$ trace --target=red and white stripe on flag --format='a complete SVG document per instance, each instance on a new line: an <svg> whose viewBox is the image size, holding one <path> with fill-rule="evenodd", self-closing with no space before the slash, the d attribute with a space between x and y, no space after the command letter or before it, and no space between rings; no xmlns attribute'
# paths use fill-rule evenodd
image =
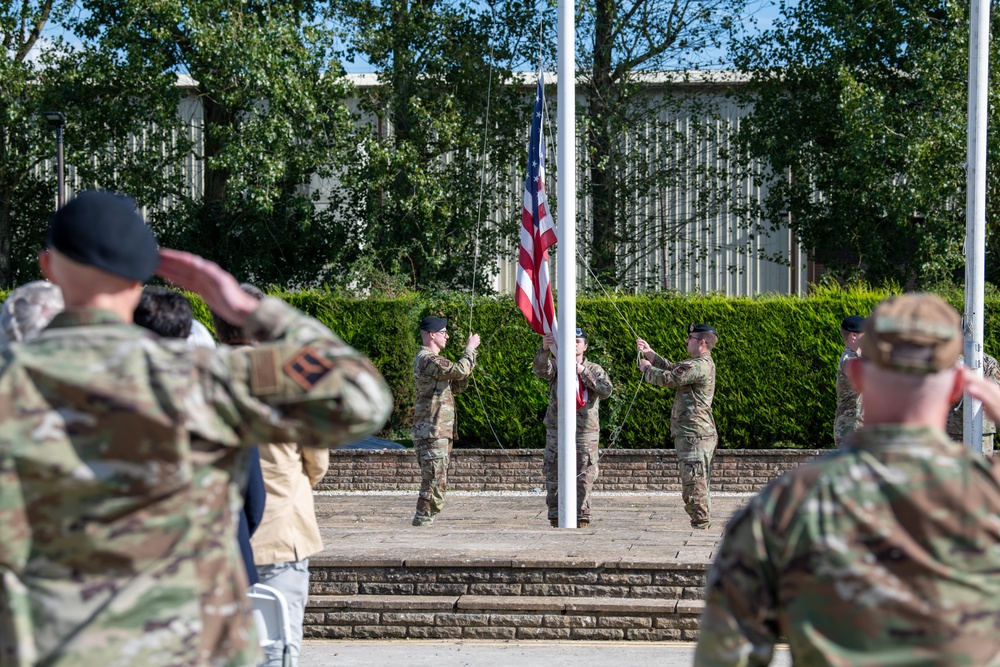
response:
<svg viewBox="0 0 1000 667"><path fill-rule="evenodd" d="M525 182L519 255L514 296L515 302L524 315L532 329L540 335L551 334L555 337L558 331L548 271L548 248L556 242L556 232L545 189L545 144L543 128L544 90L543 73L539 71L529 142L527 175ZM587 404L588 391L578 377L577 408Z"/></svg>

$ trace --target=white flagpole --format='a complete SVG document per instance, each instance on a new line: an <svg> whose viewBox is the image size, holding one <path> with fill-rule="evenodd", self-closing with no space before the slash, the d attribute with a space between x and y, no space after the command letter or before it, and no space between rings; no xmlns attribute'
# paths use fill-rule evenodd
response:
<svg viewBox="0 0 1000 667"><path fill-rule="evenodd" d="M575 0L558 0L557 139L557 167L558 223L557 274L559 331L557 342L563 353L558 356L558 486L559 528L577 528L576 401L577 380L575 351L576 311L576 179L575 90Z"/></svg>
<svg viewBox="0 0 1000 667"><path fill-rule="evenodd" d="M985 232L987 108L989 43L989 0L971 0L970 23L967 168L967 231L965 248L966 260L964 355L965 365L981 377L983 373ZM982 404L966 394L964 402L964 419L963 438L965 445L982 454Z"/></svg>

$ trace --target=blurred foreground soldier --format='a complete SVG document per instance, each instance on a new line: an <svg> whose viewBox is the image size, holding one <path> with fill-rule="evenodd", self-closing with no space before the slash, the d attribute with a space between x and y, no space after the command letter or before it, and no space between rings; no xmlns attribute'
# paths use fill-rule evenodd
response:
<svg viewBox="0 0 1000 667"><path fill-rule="evenodd" d="M861 358L848 361L847 373L855 388L865 395L865 428L850 435L839 450L778 477L730 521L710 574L695 663L700 666L767 665L779 636L788 641L795 665L1000 665L1000 474L991 463L948 438L943 430L950 405L961 395L965 384L995 417L1000 406L1000 389L955 365L963 346L959 314L936 295L907 294L882 301L865 324Z"/></svg>
<svg viewBox="0 0 1000 667"><path fill-rule="evenodd" d="M859 357L859 353L865 320L862 316L852 315L843 319L840 331L845 347L838 364L836 383L837 405L834 424L834 444L839 447L847 435L861 428L863 421L862 402L861 395L851 385L845 370L848 361Z"/></svg>
<svg viewBox="0 0 1000 667"><path fill-rule="evenodd" d="M950 438L956 442L964 443L964 402L961 398L949 411L946 427L946 431ZM994 442L997 429L996 422L988 418L984 412L982 423L982 445L984 454L991 454L994 450ZM995 358L983 352L983 377L994 383L1000 383L1000 365ZM964 354L959 356L959 364L964 365Z"/></svg>
<svg viewBox="0 0 1000 667"><path fill-rule="evenodd" d="M304 615L309 589L309 558L324 549L315 513L313 488L324 476L329 466L329 450L306 447L294 442L261 444L259 448L259 465L267 495L262 518L250 544L256 566L253 580L278 590L287 602L290 634L286 642L276 641L265 647L265 667L282 667L286 649L291 662L283 667L296 667L301 648ZM222 344L250 348L258 342L213 311L213 323ZM264 298L263 292L254 285L244 283L239 288L258 301Z"/></svg>
<svg viewBox="0 0 1000 667"><path fill-rule="evenodd" d="M718 333L708 324L690 324L686 343L689 359L674 363L657 354L644 339L637 339L637 349L645 358L638 361L645 381L658 386L678 388L671 415L671 433L680 467L683 501L693 529L708 529L711 524L711 506L710 489L711 467L718 441L712 406L715 389L716 368L711 353L718 340Z"/></svg>
<svg viewBox="0 0 1000 667"><path fill-rule="evenodd" d="M576 371L584 392L578 394L576 435L577 479L577 528L588 528L591 517L591 493L593 485L599 475L598 460L600 427L599 420L599 410L600 400L609 398L613 390L609 377L602 367L584 358L588 345L586 333L579 327L576 331ZM533 373L550 384L550 401L544 420L546 428L546 446L544 454L543 473L546 480L546 493L547 515L553 527L558 527L558 470L558 366L552 351L555 347L555 338L550 334L545 334L540 348L533 359Z"/></svg>
<svg viewBox="0 0 1000 667"><path fill-rule="evenodd" d="M34 340L10 346L0 354L0 613L0 663L7 665L253 665L259 653L246 599L246 578L237 552L230 484L239 448L263 440L295 440L315 446L337 445L377 431L388 415L392 397L376 369L322 325L277 300L256 301L240 291L234 278L213 263L191 254L158 248L130 199L105 193L85 191L59 210L50 221L47 251L39 257L44 275L61 287L67 308ZM209 305L255 337L273 342L248 352L214 351L157 339L130 323L144 282L154 271L173 283L201 295Z"/></svg>
<svg viewBox="0 0 1000 667"><path fill-rule="evenodd" d="M470 334L463 355L456 363L438 354L446 345L449 338L446 318L428 316L420 322L420 332L422 343L414 362L415 399L412 437L421 472L421 485L412 526L430 525L443 507L447 485L447 474L453 441L457 434L454 394L465 390L476 361L476 352L481 339L477 333Z"/></svg>
<svg viewBox="0 0 1000 667"><path fill-rule="evenodd" d="M38 335L64 307L62 293L59 287L47 281L40 280L27 283L11 291L0 308L0 348L12 343L31 339Z"/></svg>

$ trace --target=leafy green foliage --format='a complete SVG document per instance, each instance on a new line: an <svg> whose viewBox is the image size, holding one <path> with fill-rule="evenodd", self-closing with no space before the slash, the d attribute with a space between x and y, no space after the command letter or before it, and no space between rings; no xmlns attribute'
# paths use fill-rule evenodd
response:
<svg viewBox="0 0 1000 667"><path fill-rule="evenodd" d="M173 205L156 210L149 218L162 243L197 252L231 268L242 278L263 284L317 285L332 271L347 243L348 227L301 190L314 179L329 178L352 147L346 143L351 123L345 103L348 88L333 54L335 36L313 2L295 0L265 3L230 0L199 0L180 3L151 3L139 0L82 0L85 11L72 27L94 48L169 74L169 81L143 98L145 105L172 115L171 127L182 131L186 121L177 115L176 73L189 74L200 106L203 131L198 144L190 149L203 159L203 181Z"/></svg>
<svg viewBox="0 0 1000 667"><path fill-rule="evenodd" d="M843 348L839 335L840 321L848 314L867 314L891 291L818 285L808 298L768 296L754 299L663 294L606 299L578 298L578 324L587 330L590 343L586 356L609 372L615 393L601 405L602 447L672 448L668 422L675 391L641 383L631 326L660 353L674 360L684 359L687 324L709 322L721 333L713 355L718 369L714 413L723 448L832 448L832 425L836 402L834 389L837 363ZM459 448L543 448L548 386L531 373L531 363L540 343L510 297L479 297L472 303L471 324L483 341L469 390L458 395ZM392 415L381 436L400 441L409 441L413 399L413 361L420 344L418 322L427 315L449 317L450 342L443 355L456 360L461 354L470 328L470 301L458 295L406 295L395 298L355 299L320 291L272 293L323 322L347 342L367 355L384 375L396 399ZM1000 350L1000 318L987 317L984 350L992 354ZM199 296L188 294L196 317L212 331L211 315ZM986 302L987 316L1000 311L1000 295L990 294ZM961 293L942 294L954 306L961 307ZM0 303L8 294L0 289Z"/></svg>
<svg viewBox="0 0 1000 667"><path fill-rule="evenodd" d="M674 392L642 383L636 365L635 338L622 316L659 352L677 361L686 356L684 340L689 322L707 322L716 327L722 337L713 354L718 370L714 412L723 448L831 447L835 402L835 372L842 345L838 331L845 314L867 314L888 292L822 286L809 298L772 297L734 299L718 296L696 297L665 294L604 299L578 298L578 324L587 330L590 341L587 357L607 370L616 390L601 406L603 445L627 448L673 447L668 425ZM460 447L536 448L544 446L543 416L547 407L548 385L531 374L531 363L541 339L530 330L510 297L477 298L471 304L471 328L483 338L470 389L457 396ZM458 295L410 295L392 299L349 299L322 292L279 293L293 305L315 316L373 360L391 386L397 404L383 436L408 441L413 397L412 362L419 345L418 323L425 315L447 316L451 338L443 355L456 360L463 350L470 326L470 301ZM1000 349L1000 325L987 331L987 349Z"/></svg>
<svg viewBox="0 0 1000 667"><path fill-rule="evenodd" d="M190 148L184 140L171 135L176 119L176 96L172 84L174 77L144 63L129 60L120 53L91 48L88 44L73 44L60 38L42 40L41 33L70 25L71 3L48 0L0 3L0 32L3 36L4 51L0 56L0 286L11 286L38 277L36 257L42 243L49 218L56 205L57 175L55 167L56 133L41 116L44 111L61 111L66 117L64 145L67 183L75 176L82 187L97 187L128 192L143 206L178 192L177 176L170 168L176 158ZM167 82L175 97L169 110L147 107L146 99Z"/></svg>
<svg viewBox="0 0 1000 667"><path fill-rule="evenodd" d="M881 1L861 4L831 0L782 1L778 19L758 36L740 41L733 48L735 65L749 76L750 84L740 90L740 100L755 107L741 125L738 144L744 166L771 188L763 202L744 202L747 220L761 219L773 227L789 224L817 259L843 279L862 278L874 283L925 284L953 278L963 265L969 4L951 0ZM998 87L990 85L990 129L995 134ZM992 192L1000 181L992 166L987 177ZM989 229L996 228L997 213L990 209ZM995 45L990 56L994 65L999 52ZM998 142L990 140L991 161ZM997 78L996 66L991 67L991 81ZM993 14L994 34L1000 22Z"/></svg>
<svg viewBox="0 0 1000 667"><path fill-rule="evenodd" d="M332 19L345 26L347 58L362 54L378 71L379 86L360 90L359 126L352 138L358 149L351 169L342 174L341 210L364 229L359 261L377 265L383 273L407 277L411 288L468 288L474 281L482 288L493 271L500 244L517 226L490 219L492 214L510 195L507 176L525 153L521 140L530 110L510 68L519 35L530 30L529 8L519 2L487 4L456 0L336 0L330 4ZM471 261L478 251L481 261Z"/></svg>
<svg viewBox="0 0 1000 667"><path fill-rule="evenodd" d="M745 0L700 0L678 3L655 0L590 0L580 3L577 44L586 102L581 114L587 154L583 190L591 201L588 258L596 273L608 284L623 284L636 269L628 260L640 264L652 253L673 254L675 241L685 239L689 254L668 260L682 265L708 249L693 234L719 205L712 187L691 188L693 182L713 183L718 175L702 152L717 139L710 106L678 92L690 73L649 84L665 71L691 70L714 65L711 54L716 53L734 22L739 22ZM658 284L656 274L631 279L641 287ZM673 201L671 191L682 190L681 201Z"/></svg>

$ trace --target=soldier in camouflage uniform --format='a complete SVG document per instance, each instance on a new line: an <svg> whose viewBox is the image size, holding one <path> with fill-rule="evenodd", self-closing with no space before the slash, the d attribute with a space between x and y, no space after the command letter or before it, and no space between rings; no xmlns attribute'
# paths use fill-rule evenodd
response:
<svg viewBox="0 0 1000 667"><path fill-rule="evenodd" d="M964 401L960 399L949 412L946 428L947 433L955 442L964 443ZM982 433L983 437L982 444L984 454L991 454L994 450L994 442L997 429L996 422L990 419L984 414L982 422ZM994 357L983 353L983 377L995 383L1000 383L1000 365ZM964 365L964 354L959 356L959 363Z"/></svg>
<svg viewBox="0 0 1000 667"><path fill-rule="evenodd" d="M840 447L844 438L851 433L861 428L863 421L862 401L861 396L851 385L844 370L848 361L859 357L859 352L865 320L862 316L852 315L844 318L841 327L841 333L845 348L839 360L836 383L837 405L834 424L834 439L836 447Z"/></svg>
<svg viewBox="0 0 1000 667"><path fill-rule="evenodd" d="M264 440L295 440L317 447L338 446L376 431L389 415L392 395L374 367L321 324L273 298L257 302L240 291L235 279L216 265L188 253L160 249L130 200L105 193L84 192L60 209L50 221L49 250L40 257L43 273L62 288L66 309L34 340L10 345L0 357L0 665L251 666L260 657L246 594L246 576L237 547L235 513L241 508L233 481L242 448ZM194 349L184 341L166 341L130 323L144 280L154 273L200 295L214 309L258 339L272 341L249 351Z"/></svg>
<svg viewBox="0 0 1000 667"><path fill-rule="evenodd" d="M599 407L601 399L606 399L611 395L613 388L608 376L601 366L584 358L588 346L586 333L578 328L576 332L576 364L579 381L585 390L583 406L577 406L576 450L577 454L577 528L589 527L591 516L590 504L592 487L599 474L598 459L600 426L599 421ZM543 473L546 480L546 492L547 515L553 527L558 527L558 400L557 363L551 352L556 347L554 336L546 333L533 361L533 373L550 384L550 401L544 420L546 428L546 446L544 454Z"/></svg>
<svg viewBox="0 0 1000 667"><path fill-rule="evenodd" d="M707 529L711 523L711 505L710 490L711 468L718 439L712 408L715 386L716 369L711 352L718 340L718 333L708 324L690 324L686 344L690 358L676 363L671 362L656 353L644 339L637 339L637 350L645 357L638 362L644 380L658 386L678 388L671 415L671 433L679 463L683 498L692 528Z"/></svg>
<svg viewBox="0 0 1000 667"><path fill-rule="evenodd" d="M943 430L949 408L967 386L970 394L984 401L984 409L994 417L1000 412L1000 388L956 366L963 344L959 314L936 295L907 294L886 300L876 308L865 326L861 358L848 362L848 376L865 397L865 426L847 438L840 449L779 477L731 519L710 571L695 663L699 667L767 665L777 641L788 641L794 665L1000 665L1000 529L1000 473L994 463L949 440Z"/></svg>
<svg viewBox="0 0 1000 667"><path fill-rule="evenodd" d="M64 307L61 290L50 282L39 280L26 283L11 291L7 298L0 307L0 347L16 342L28 340L38 335Z"/></svg>
<svg viewBox="0 0 1000 667"><path fill-rule="evenodd" d="M422 343L414 362L415 404L412 437L421 472L421 485L412 526L430 525L443 507L447 485L447 474L453 442L457 434L454 394L465 390L476 360L476 351L480 343L480 335L473 333L469 336L465 350L459 361L453 362L438 354L448 342L447 319L438 317L425 317L420 324Z"/></svg>

